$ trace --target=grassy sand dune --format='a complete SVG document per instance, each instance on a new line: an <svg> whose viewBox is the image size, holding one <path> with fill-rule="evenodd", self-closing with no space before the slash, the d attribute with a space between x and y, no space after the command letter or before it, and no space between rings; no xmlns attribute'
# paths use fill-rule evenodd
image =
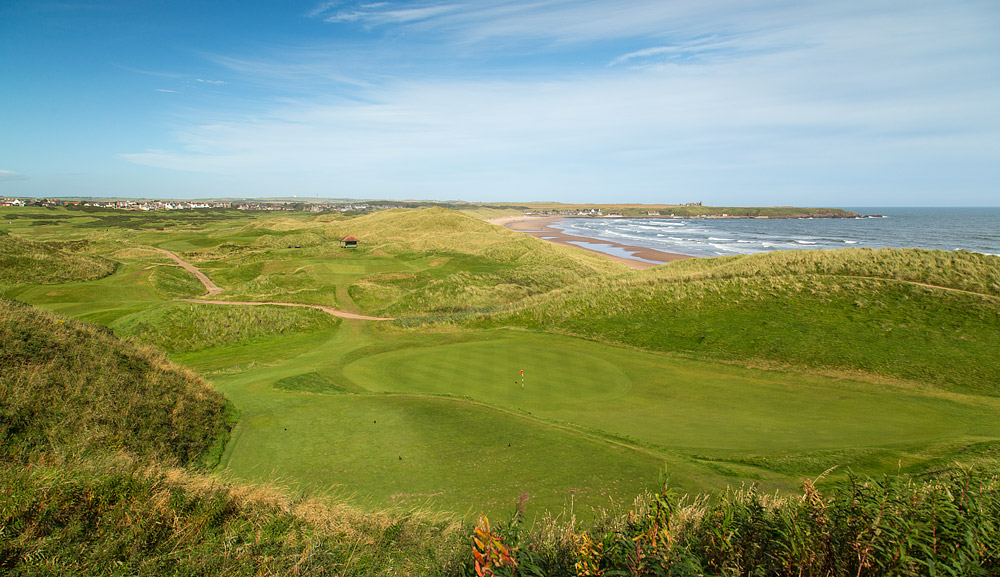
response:
<svg viewBox="0 0 1000 577"><path fill-rule="evenodd" d="M225 440L229 410L224 398L196 375L167 361L160 352L123 341L104 328L73 321L4 299L0 301L0 389L2 393L0 439L7 459L24 461L50 451L68 451L71 455L122 449L142 456L173 459L182 464L204 456L214 446L217 454Z"/></svg>
<svg viewBox="0 0 1000 577"><path fill-rule="evenodd" d="M0 285L12 285L28 283L39 284L57 284L73 281L85 281L101 278L112 274L117 267L114 261L94 255L79 252L88 244L85 240L63 243L43 243L0 232Z"/></svg>

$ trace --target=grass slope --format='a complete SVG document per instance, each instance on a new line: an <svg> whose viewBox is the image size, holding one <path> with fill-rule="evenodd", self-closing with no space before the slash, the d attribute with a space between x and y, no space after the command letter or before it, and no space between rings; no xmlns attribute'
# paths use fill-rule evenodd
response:
<svg viewBox="0 0 1000 577"><path fill-rule="evenodd" d="M362 514L347 507L290 497L282 489L228 484L183 470L160 467L119 457L21 469L0 463L0 572L9 576L70 575L106 576L305 575L352 576L453 574L458 551L466 548L462 527L449 521Z"/></svg>
<svg viewBox="0 0 1000 577"><path fill-rule="evenodd" d="M178 371L159 356L97 328L3 301L0 318L4 460L0 461L0 569L15 574L469 574L456 563L468 541L444 525L414 520L413 507L505 514L527 490L529 510L612 506L583 535L573 523L545 520L526 530L522 516L496 526L496 537L516 546L522 574L572 574L576 563L594 561L601 570L685 574L851 574L988 573L996 567L996 480L973 475L939 483L850 483L843 491L770 500L753 491L730 491L716 502L686 507L667 496L630 497L657 482L663 466L680 489L721 488L750 479L766 487L790 487L836 463L864 471L936 471L958 460L996 467L1000 446L992 394L995 382L996 259L959 253L865 251L706 259L635 273L577 258L582 251L553 253L463 218L423 219L428 212L390 213L367 222L365 249L344 252L328 241L353 224L324 217L125 218L128 235L113 230L114 216L45 210L18 212L10 227L51 243L85 235L93 251L120 259L123 266L108 278L57 285L17 284L7 293L80 317L169 338L175 359L205 372L243 413L224 457L231 478L280 481L308 493L340 495L369 508L392 508L403 513L372 516L131 460L114 450L198 462L225 414L205 410L200 400L165 402ZM199 307L163 303L195 287L144 245L182 250L229 290L261 298L269 293L349 306L391 308L437 321L450 311L511 306L481 322L487 326L521 325L640 346L647 351L532 331L469 331L432 324L415 330L350 321L313 325L306 319L207 312L218 331L198 337ZM68 454L99 455L83 462L54 457ZM288 330L257 329L260 321L286 326ZM482 294L474 308L459 299ZM737 364L759 364L772 370L748 370ZM735 364L681 358L663 351ZM917 286L918 281L968 292ZM547 278L547 262L560 269Z"/></svg>
<svg viewBox="0 0 1000 577"><path fill-rule="evenodd" d="M114 273L117 263L97 256L80 254L73 249L86 247L86 240L58 244L36 242L0 231L0 285L32 284L57 284L72 281L85 281L104 277Z"/></svg>
<svg viewBox="0 0 1000 577"><path fill-rule="evenodd" d="M171 459L184 464L201 458L226 438L227 402L195 374L169 363L160 352L123 341L104 328L72 321L4 298L0 303L0 443L4 459L25 462L52 451L74 455L122 449L140 455Z"/></svg>
<svg viewBox="0 0 1000 577"><path fill-rule="evenodd" d="M216 305L192 303L170 303L122 318L113 324L113 328L123 334L133 336L139 341L153 345L169 353L185 353L223 345L251 345L255 341L287 333L311 333L337 326L339 319L316 309L284 307L240 306L223 307Z"/></svg>
<svg viewBox="0 0 1000 577"><path fill-rule="evenodd" d="M857 371L932 384L957 391L995 395L1000 393L1000 359L990 351L1000 350L1000 258L974 253L886 249L885 250L799 251L679 262L634 274L584 282L565 290L528 301L523 306L471 324L490 326L513 324L545 330L554 329L601 340L709 358L767 365L793 366L822 371ZM917 283L935 284L945 288L923 286Z"/></svg>
<svg viewBox="0 0 1000 577"><path fill-rule="evenodd" d="M217 457L227 427L227 403L195 375L168 362L159 352L119 339L104 328L77 322L6 299L0 301L0 573L7 575L258 575L262 574L375 575L441 572L454 563L462 535L458 526L446 518L372 516L344 506L290 497L280 489L246 485L229 485L194 471L205 458ZM184 468L164 466L164 462L188 466Z"/></svg>
<svg viewBox="0 0 1000 577"><path fill-rule="evenodd" d="M335 224L337 234L350 234L362 239L362 254L389 254L405 259L425 255L436 257L422 271L373 275L362 278L351 287L351 297L370 308L391 314L444 313L491 308L516 302L527 297L570 285L587 278L624 272L625 266L589 252L545 242L455 211L433 208L414 211L385 211Z"/></svg>

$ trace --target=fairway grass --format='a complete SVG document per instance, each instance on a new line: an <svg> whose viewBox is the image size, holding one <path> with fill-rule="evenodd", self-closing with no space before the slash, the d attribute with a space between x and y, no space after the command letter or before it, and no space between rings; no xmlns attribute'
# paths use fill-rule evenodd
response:
<svg viewBox="0 0 1000 577"><path fill-rule="evenodd" d="M293 354L286 339L252 350L232 348L221 356L239 370L230 372L217 355L201 353L179 357L183 362L209 372L213 381L242 411L224 462L226 474L242 479L276 481L311 494L331 494L365 507L392 505L467 513L509 511L522 491L529 493L534 511L560 511L572 501L584 516L588 509L626 500L638 490L653 488L666 479L678 490L696 492L754 480L766 489L795 490L804 478L817 476L832 466L842 467L828 478L835 481L849 470L875 474L891 467L917 471L949 460L969 444L1000 439L996 400L898 384L882 384L778 371L759 371L600 344L578 338L510 330L430 334L385 334L357 321L349 321ZM293 390L296 382L335 384L335 389ZM268 354L271 347L285 351L282 356Z"/></svg>

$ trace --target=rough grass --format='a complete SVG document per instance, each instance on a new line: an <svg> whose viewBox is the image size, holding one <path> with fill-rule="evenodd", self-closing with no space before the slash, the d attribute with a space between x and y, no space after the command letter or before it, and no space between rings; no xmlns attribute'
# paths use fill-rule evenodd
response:
<svg viewBox="0 0 1000 577"><path fill-rule="evenodd" d="M401 210L385 211L332 225L337 235L352 235L362 239L359 254L386 254L404 257L414 254L435 256L440 259L421 276L409 276L403 284L394 276L374 275L363 278L351 286L351 295L357 302L390 314L467 311L504 306L528 297L571 285L587 278L624 272L625 266L589 252L544 242L456 211L433 208L420 210Z"/></svg>
<svg viewBox="0 0 1000 577"><path fill-rule="evenodd" d="M66 243L43 243L0 232L0 285L37 284L56 284L74 281L85 281L106 277L115 271L117 264L110 260L92 255L81 254L77 251L86 245L86 241L81 241Z"/></svg>
<svg viewBox="0 0 1000 577"><path fill-rule="evenodd" d="M721 279L737 277L824 275L843 277L865 277L922 283L1000 297L1000 257L973 252L914 249L884 249L850 248L835 251L827 250L779 251L774 252L705 259L688 259L634 275L631 284L638 285L650 282Z"/></svg>
<svg viewBox="0 0 1000 577"><path fill-rule="evenodd" d="M570 522L548 520L526 526L519 516L502 523L480 523L475 536L494 552L490 569L508 575L670 575L675 577L757 575L799 577L967 575L996 575L1000 570L1000 482L995 474L959 469L934 479L916 479L904 476L865 478L852 475L847 484L822 491L806 480L800 497L763 494L752 486L727 490L719 499L679 497L670 490L641 496L628 506L612 510L589 526L579 527ZM500 566L496 543L508 550L517 566ZM470 570L474 564L470 558L465 564Z"/></svg>
<svg viewBox="0 0 1000 577"><path fill-rule="evenodd" d="M158 351L123 341L103 327L81 323L5 299L0 301L0 446L3 460L23 463L46 454L83 455L110 450L123 450L144 456L173 459L182 464L202 459L225 438L230 411L224 398L193 373L169 363Z"/></svg>
<svg viewBox="0 0 1000 577"><path fill-rule="evenodd" d="M277 278L315 264L314 278L337 281L391 287L368 305L410 311L465 312L466 285L487 295L477 302L485 308L524 298L529 304L486 319L487 324L506 322L708 358L863 376L890 375L901 396L926 392L944 400L965 397L928 389L927 382L963 391L991 391L996 382L996 300L907 284L911 280L996 296L995 260L959 253L819 253L689 261L638 273L568 261L546 286L546 258L524 237L526 250L463 220L445 218L437 247L433 219L408 229L391 214L373 225L364 249L349 254L318 244L297 249L254 239L282 235L229 228L213 237L190 228L222 226L212 219L128 220L144 243L196 251L218 270L260 262L236 275L285 288ZM185 441L219 432L219 414L202 411L200 396L174 405L158 400L179 372L154 353L93 327L3 302L0 311L0 427L5 456L0 471L0 569L11 574L471 574L469 539L457 539L440 525L415 523L404 514L368 516L148 465L62 459L52 468L53 453L103 453L109 448L191 462L207 443ZM332 346L317 348L315 334L290 331L241 344L239 335L181 357L209 368L252 418L242 423L273 445L259 443L243 456L242 470L266 478L272 470L344 481L350 490L394 483L428 494L460 477L483 483L455 500L494 510L513 507L514 480L552 481L551 463L565 461L558 485L579 488L580 472L600 472L584 490L596 495L618 478L641 484L654 468L636 461L627 467L611 447L635 441L584 430L569 443L547 423L451 398L412 395L317 395L346 363L340 350L407 335L383 327L366 334L347 323L317 333ZM937 481L857 480L823 493L807 488L805 497L763 498L756 490L734 490L689 506L663 495L645 497L586 526L565 518L522 531L519 520L499 525L500 538L517 548L518 574L577 574L587 558L607 573L823 575L996 574L997 484L993 476L958 476ZM162 282L150 288L151 273L132 262L128 273L90 283L16 289L19 293L79 315L101 313L101 306L144 310L185 289ZM790 474L855 457L873 470L896 470L895 456L913 446L870 449L831 448L802 455L701 452L673 457L683 467L714 470L713 479L771 471ZM973 424L957 411L948 422L972 428L961 438L920 455L924 467L948 467L957 453L995 466L998 453L992 424ZM399 388L442 384L430 376L440 359L391 358L391 348L364 352L387 355L402 371L378 383ZM733 395L710 397L696 423L686 414L661 425L698 433L727 423L711 411L723 401L748 404ZM309 231L330 238L351 222L264 218L274 232L291 235ZM51 237L95 218L60 212L34 214L27 225ZM279 462L284 450L307 442L322 456L340 451L363 458L355 463ZM459 347L468 375L452 374L448 380L472 379L487 366L487 353ZM696 403L708 386L670 390ZM513 454L504 438L530 442L531 454ZM796 417L795 395L781 395L786 419ZM626 371L655 374L656 368L631 358ZM747 424L763 437L775 419ZM585 554L583 528L601 555ZM538 279L516 272L521 267L539 266ZM318 270L336 253L338 272ZM291 255L300 260L291 268L274 264ZM79 393L98 385L107 387L84 399ZM427 374L407 382L407 367ZM493 286L527 284L523 293ZM301 435L308 425L327 435ZM156 386L147 392L132 381ZM828 426L816 420L817 436Z"/></svg>
<svg viewBox="0 0 1000 577"><path fill-rule="evenodd" d="M181 576L333 575L347 576L440 574L449 572L464 544L463 533L455 522L417 514L406 517L365 514L346 507L290 496L281 489L246 485L230 485L184 470L168 468L118 457L62 464L58 467L35 465L23 469L0 463L0 570L4 575Z"/></svg>
<svg viewBox="0 0 1000 577"><path fill-rule="evenodd" d="M206 289L197 278L179 266L165 266L156 266L149 275L149 282L159 296L166 299L175 298L191 298L203 295Z"/></svg>
<svg viewBox="0 0 1000 577"><path fill-rule="evenodd" d="M599 275L617 274L629 270L625 266L589 252L544 242L453 210L435 209L385 211L349 220L333 220L322 217L275 217L202 238L197 251L185 252L184 257L197 264L235 300L276 300L327 305L395 315L494 309ZM336 239L349 234L362 238L360 249L342 250ZM158 246L188 250L198 244L192 238L183 245L175 240Z"/></svg>
<svg viewBox="0 0 1000 577"><path fill-rule="evenodd" d="M335 380L314 371L280 379L273 384L274 389L312 393L332 394L347 392L345 388L337 384Z"/></svg>
<svg viewBox="0 0 1000 577"><path fill-rule="evenodd" d="M318 310L298 307L262 306L226 306L191 303L170 303L119 319L113 324L115 330L170 353L186 353L223 345L249 344L254 341L284 334L299 333L310 333L336 327L341 320Z"/></svg>

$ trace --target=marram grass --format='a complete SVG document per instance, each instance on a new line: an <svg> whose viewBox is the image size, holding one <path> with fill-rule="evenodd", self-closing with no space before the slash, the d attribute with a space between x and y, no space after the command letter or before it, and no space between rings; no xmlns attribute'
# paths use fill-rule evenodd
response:
<svg viewBox="0 0 1000 577"><path fill-rule="evenodd" d="M79 252L78 248L86 246L86 241L65 244L61 247L55 243L43 243L0 232L0 286L31 283L36 284L56 284L74 281L86 281L105 277L116 271L116 263L104 258Z"/></svg>
<svg viewBox="0 0 1000 577"><path fill-rule="evenodd" d="M159 351L119 339L106 328L74 321L12 301L0 298L0 460L25 463L46 454L83 455L117 450L184 463L194 463L214 451L217 459L233 411L224 398L194 373L170 363Z"/></svg>

